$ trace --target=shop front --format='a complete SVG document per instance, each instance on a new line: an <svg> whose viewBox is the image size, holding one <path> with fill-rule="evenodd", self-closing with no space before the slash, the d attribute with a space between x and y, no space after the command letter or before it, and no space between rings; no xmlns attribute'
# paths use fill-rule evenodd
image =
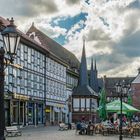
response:
<svg viewBox="0 0 140 140"><path fill-rule="evenodd" d="M49 106L46 106L45 112L46 116L46 125L50 125L51 119L51 115L52 109L51 108L53 107Z"/></svg>
<svg viewBox="0 0 140 140"><path fill-rule="evenodd" d="M42 124L43 122L43 104L39 103L37 103L37 124Z"/></svg>
<svg viewBox="0 0 140 140"><path fill-rule="evenodd" d="M35 115L34 103L33 102L29 102L28 105L28 125L33 125L35 121L34 119L35 119L34 115Z"/></svg>
<svg viewBox="0 0 140 140"><path fill-rule="evenodd" d="M43 104L41 103L33 102L29 102L28 105L28 117L27 115L28 119L28 125L34 125L43 124Z"/></svg>
<svg viewBox="0 0 140 140"><path fill-rule="evenodd" d="M13 99L10 100L10 108L11 120L10 118L11 122L11 125L24 125L22 126L26 125L26 118L25 120L26 116L26 107L25 105L26 103L29 99L29 97L27 96L14 93Z"/></svg>
<svg viewBox="0 0 140 140"><path fill-rule="evenodd" d="M43 101L38 100L34 100L28 96L15 93L14 93L11 99L5 103L5 108L6 124L9 125L23 125L21 126L30 125L34 125L43 124L43 105L44 107ZM11 117L8 117L9 116Z"/></svg>
<svg viewBox="0 0 140 140"><path fill-rule="evenodd" d="M54 107L54 124L56 125L61 121L60 118L60 111L58 107Z"/></svg>
<svg viewBox="0 0 140 140"><path fill-rule="evenodd" d="M45 109L46 115L46 125L57 125L60 123L58 122L62 122L66 123L66 109L64 104L55 103L51 102L46 102L46 111Z"/></svg>

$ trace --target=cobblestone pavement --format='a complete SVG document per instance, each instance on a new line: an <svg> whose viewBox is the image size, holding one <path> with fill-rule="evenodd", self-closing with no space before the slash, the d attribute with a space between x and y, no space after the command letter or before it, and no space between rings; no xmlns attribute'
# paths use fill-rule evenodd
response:
<svg viewBox="0 0 140 140"><path fill-rule="evenodd" d="M57 127L51 126L53 127L45 127L29 128L24 128L22 131L22 136L14 137L7 137L6 140L119 140L119 136L110 136L94 135L93 136L81 135L75 134L75 130L58 131L58 127ZM134 140L132 139L139 140L140 138L140 137L137 137L133 138L122 138L125 140Z"/></svg>

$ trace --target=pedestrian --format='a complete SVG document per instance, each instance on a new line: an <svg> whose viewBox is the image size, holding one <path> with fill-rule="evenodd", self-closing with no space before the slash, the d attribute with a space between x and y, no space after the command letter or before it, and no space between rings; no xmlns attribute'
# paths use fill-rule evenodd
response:
<svg viewBox="0 0 140 140"><path fill-rule="evenodd" d="M71 127L71 123L68 123L68 129L71 130L72 126Z"/></svg>
<svg viewBox="0 0 140 140"><path fill-rule="evenodd" d="M137 115L135 117L135 122L139 122L139 119Z"/></svg>

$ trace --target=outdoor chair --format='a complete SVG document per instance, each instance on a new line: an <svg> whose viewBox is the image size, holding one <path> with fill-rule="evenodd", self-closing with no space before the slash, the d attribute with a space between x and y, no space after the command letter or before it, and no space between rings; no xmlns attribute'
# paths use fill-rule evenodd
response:
<svg viewBox="0 0 140 140"><path fill-rule="evenodd" d="M87 128L87 135L93 135L95 127L94 125L89 125Z"/></svg>

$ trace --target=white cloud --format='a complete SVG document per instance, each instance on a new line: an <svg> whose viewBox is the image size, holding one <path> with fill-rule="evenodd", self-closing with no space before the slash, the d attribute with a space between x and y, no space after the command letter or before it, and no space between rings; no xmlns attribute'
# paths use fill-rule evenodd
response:
<svg viewBox="0 0 140 140"><path fill-rule="evenodd" d="M65 46L67 48L76 54L80 60L80 56L82 48L82 36L86 36L87 40L86 47L86 53L88 58L92 56L95 58L96 57L102 57L97 61L99 68L99 73L106 74L110 76L114 76L123 75L123 76L130 75L134 75L137 70L138 65L135 65L138 63L139 59L137 60L138 56L137 51L138 53L138 48L136 48L137 44L140 44L140 41L136 40L136 36L138 38L139 33L140 29L140 9L130 9L128 8L129 4L135 1L136 0L123 0L125 1L117 0L111 0L105 4L105 0L95 1L90 0L90 5L83 3L82 2L83 7L82 10L87 12L88 14L87 19L85 22L85 28L83 29L78 33L77 32L72 34L73 30L73 27L69 32L69 34L71 34L67 43ZM77 28L77 25L73 26ZM89 61L87 65L90 65ZM126 43L129 41L130 44ZM131 39L132 37L131 42L130 41L130 37ZM115 54L119 53L119 55ZM129 53L134 52L131 54ZM103 20L100 19L102 18ZM136 53L137 55L134 54ZM107 62L104 61L109 61Z"/></svg>
<svg viewBox="0 0 140 140"><path fill-rule="evenodd" d="M30 2L27 7L23 6L23 2L18 1L18 6L21 7L17 9L16 5L10 0L8 10L3 9L6 2L3 0L0 6L0 13L5 16L11 16L12 14L15 16L20 29L25 30L34 21L36 26L40 28L44 32L54 38L60 35L64 35L66 39L64 47L74 53L80 61L83 44L82 40L84 35L86 38L86 54L88 59L92 56L97 58L98 67L101 74L114 75L133 75L137 71L138 63L140 60L138 52L138 44L140 44L138 37L140 33L140 8L135 4L136 0L94 0L96 1L90 0L86 4L85 0L59 0L49 1L51 0L42 1L45 3L40 3L37 6L37 0ZM73 17L82 12L80 11L88 13L85 21L80 21L74 25L72 27L70 30L57 26L53 28L50 24L50 20L54 19L54 23L58 24L61 19L66 19L69 17ZM14 7L18 11L13 11L9 13ZM85 27L78 31L84 23ZM46 3L46 9L43 4ZM140 0L136 1L140 4ZM52 8L48 8L50 4ZM90 64L88 61L88 65Z"/></svg>
<svg viewBox="0 0 140 140"><path fill-rule="evenodd" d="M110 70L106 71L106 73L104 73L100 74L103 76L105 74L105 75L109 75L114 76L114 77L119 75L120 76L136 76L137 75L137 71L140 66L140 62L139 64L140 60L140 56L139 58L134 59L132 63L123 64L118 67L115 68Z"/></svg>

